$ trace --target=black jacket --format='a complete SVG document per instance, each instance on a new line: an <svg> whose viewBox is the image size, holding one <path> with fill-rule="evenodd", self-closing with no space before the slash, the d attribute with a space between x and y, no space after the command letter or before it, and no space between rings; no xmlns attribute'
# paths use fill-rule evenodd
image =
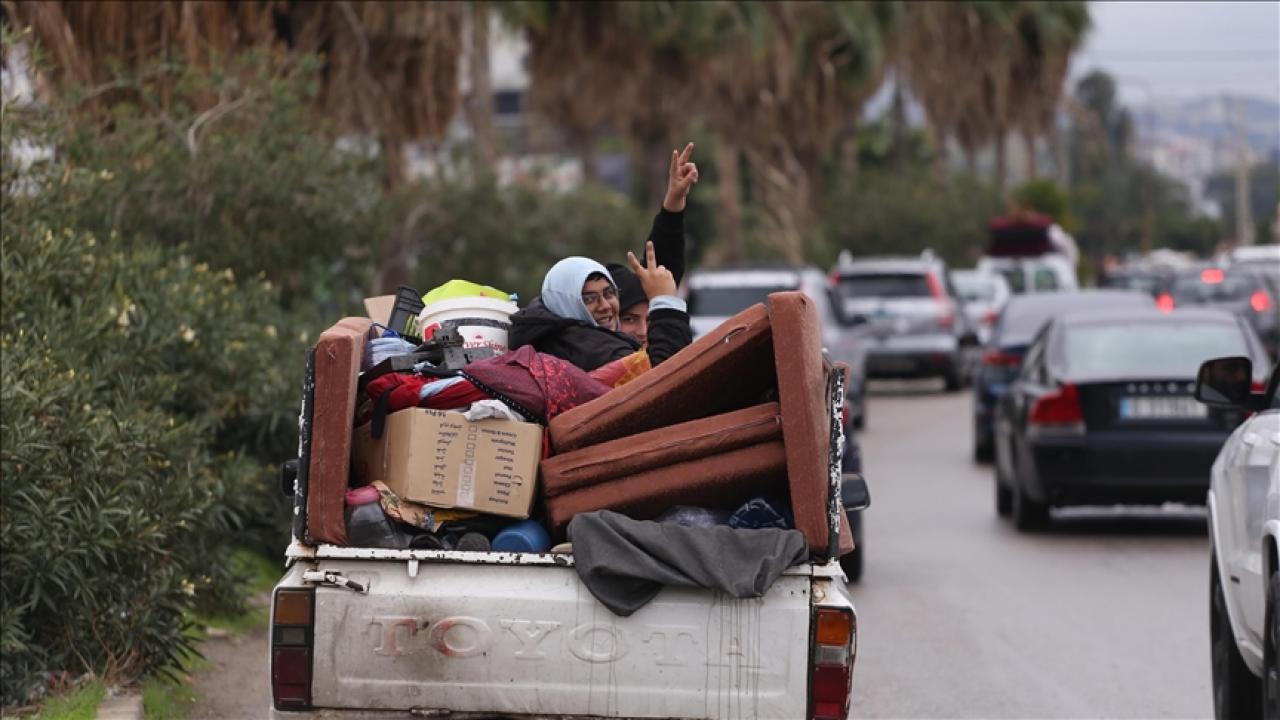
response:
<svg viewBox="0 0 1280 720"><path fill-rule="evenodd" d="M540 297L512 316L509 345L512 350L531 344L536 350L560 357L585 370L590 371L640 350L640 343L629 334L602 328L583 321L557 316L544 306ZM660 309L650 312L648 336L650 364L656 366L693 341L687 312L671 309ZM672 213L663 209L655 217L649 238L654 243L656 261L670 270L678 283L684 272L684 248L683 213Z"/></svg>

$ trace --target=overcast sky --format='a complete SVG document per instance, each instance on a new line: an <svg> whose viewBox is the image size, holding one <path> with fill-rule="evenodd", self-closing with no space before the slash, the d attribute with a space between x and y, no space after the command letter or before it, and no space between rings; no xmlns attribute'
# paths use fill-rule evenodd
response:
<svg viewBox="0 0 1280 720"><path fill-rule="evenodd" d="M1116 75L1125 103L1146 104L1148 95L1157 102L1225 92L1253 95L1280 102L1280 2L1139 2L1095 1L1089 3L1094 28L1072 63L1073 79L1097 67Z"/></svg>

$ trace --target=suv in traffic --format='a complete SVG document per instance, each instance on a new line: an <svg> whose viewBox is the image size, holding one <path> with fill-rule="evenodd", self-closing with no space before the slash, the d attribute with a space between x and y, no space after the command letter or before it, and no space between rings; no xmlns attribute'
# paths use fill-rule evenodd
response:
<svg viewBox="0 0 1280 720"><path fill-rule="evenodd" d="M865 324L867 331L866 376L872 378L943 377L947 390L958 390L970 380L978 346L978 337L965 311L964 303L952 283L944 261L927 251L918 257L894 257L854 258L845 250L832 271L832 279L845 316L854 324Z"/></svg>

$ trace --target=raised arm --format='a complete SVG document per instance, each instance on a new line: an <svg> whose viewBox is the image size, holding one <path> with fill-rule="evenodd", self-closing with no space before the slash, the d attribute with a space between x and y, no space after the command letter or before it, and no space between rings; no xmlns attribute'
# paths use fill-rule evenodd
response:
<svg viewBox="0 0 1280 720"><path fill-rule="evenodd" d="M682 151L673 150L670 161L668 185L661 209L655 217L648 240L653 243L656 254L656 262L670 270L678 286L685 272L685 244L683 214L689 192L698 179L698 168L691 160L694 144L689 142Z"/></svg>

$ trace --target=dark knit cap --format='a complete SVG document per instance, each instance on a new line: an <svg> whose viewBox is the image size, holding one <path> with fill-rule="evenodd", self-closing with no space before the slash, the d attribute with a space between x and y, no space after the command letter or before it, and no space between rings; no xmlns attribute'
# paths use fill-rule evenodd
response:
<svg viewBox="0 0 1280 720"><path fill-rule="evenodd" d="M619 308L624 311L635 304L646 303L648 299L646 296L639 278L626 266L616 263L611 263L606 266L610 273L617 289L619 298Z"/></svg>

